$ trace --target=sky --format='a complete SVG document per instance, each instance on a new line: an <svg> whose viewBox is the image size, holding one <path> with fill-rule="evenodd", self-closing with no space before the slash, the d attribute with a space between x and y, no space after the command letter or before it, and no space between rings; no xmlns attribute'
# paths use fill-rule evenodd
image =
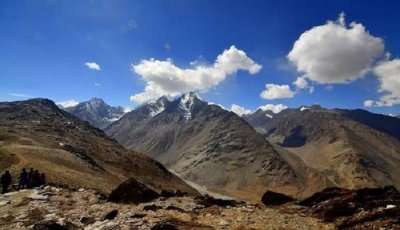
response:
<svg viewBox="0 0 400 230"><path fill-rule="evenodd" d="M218 104L242 114L253 111L260 107L275 109L315 104L330 108L362 108L375 112L388 114L400 112L400 22L398 15L399 1L364 1L360 0L318 1L256 1L209 1L165 0L161 1L55 0L2 0L0 6L0 101L11 101L39 97L51 99L58 103L70 105L96 97L102 98L109 104L133 108L163 95L174 97L189 91L197 91L203 99Z"/></svg>

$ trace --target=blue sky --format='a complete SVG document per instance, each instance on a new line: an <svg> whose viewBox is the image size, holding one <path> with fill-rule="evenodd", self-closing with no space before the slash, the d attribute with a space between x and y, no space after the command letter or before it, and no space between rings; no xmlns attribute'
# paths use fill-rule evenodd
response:
<svg viewBox="0 0 400 230"><path fill-rule="evenodd" d="M399 99L400 91L400 75L390 70L400 70L397 61L400 51L400 40L398 12L400 3L396 1L204 1L105 1L98 0L78 1L22 1L5 0L0 2L0 101L20 100L32 97L46 97L58 102L70 100L83 101L93 97L100 97L110 104L134 107L138 104L137 100L130 100L131 96L143 93L151 81L158 87L154 95L164 92L174 95L188 89L198 89L203 99L229 107L234 104L253 110L265 104L282 104L292 107L317 103L325 107L362 108L365 100L370 100L368 110L384 113L400 113ZM355 50L352 54L338 52L333 54L313 54L314 50L324 50L329 40L313 41L319 32L311 30L317 26L325 26L329 30L327 21L332 20L336 26L341 27L339 16L341 12L345 13L345 30L351 30L350 22L355 21L365 28L365 36L358 37L361 43L346 45L346 41L342 42L335 39L328 44L334 49L334 45L341 44L348 50ZM235 49L231 52L237 55L253 62L230 71L229 67L222 67L222 81L219 67L214 67L218 55L228 54L232 45ZM292 95L261 97L267 83L276 86L287 85ZM182 78L194 78L188 70L194 70L200 66L207 68L204 83L184 82L184 86L180 87ZM167 79L161 79L153 70L170 65L178 69ZM359 76L351 76L344 72L355 68L337 66L339 73L329 67L346 64L352 65L352 61L361 66ZM367 67L355 60L358 53L369 56ZM306 87L299 88L292 82L303 76L308 82ZM296 41L302 46L290 61L287 55L291 52ZM315 57L326 57L325 68L313 69L323 58ZM300 40L300 35L310 30L311 40ZM88 68L88 61L99 64L100 70ZM341 74L347 83L340 82L340 79L330 80ZM306 49L308 43L319 49ZM390 58L383 56L388 52L392 54ZM254 72L255 65L263 67ZM201 64L190 65L194 60ZM183 76L174 76L182 71ZM351 60L343 63L345 57ZM371 47L367 51L362 47ZM228 65L234 63L228 59Z"/></svg>

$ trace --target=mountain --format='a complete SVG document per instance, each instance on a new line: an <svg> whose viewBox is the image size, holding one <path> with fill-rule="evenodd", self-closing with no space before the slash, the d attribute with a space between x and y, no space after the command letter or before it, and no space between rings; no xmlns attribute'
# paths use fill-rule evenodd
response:
<svg viewBox="0 0 400 230"><path fill-rule="evenodd" d="M277 150L270 144L243 119L232 112L227 111L216 105L212 105L202 101L195 93L188 93L176 99L171 101L163 97L156 101L144 105L126 114L120 119L106 128L106 133L128 148L143 152L156 159L181 176L185 179L206 187L212 191L246 199L259 200L262 194L268 189L296 196L300 196L314 192L320 188L326 186L326 181L315 172L306 168L298 157L282 149Z"/></svg>
<svg viewBox="0 0 400 230"><path fill-rule="evenodd" d="M296 109L287 109L275 115L272 119L266 120L259 119L257 114L246 116L247 121L251 124L272 143L277 145L301 158L307 167L317 170L331 181L335 186L347 188L378 187L388 185L394 185L400 189L400 120L394 117L371 113L364 110L324 109L319 106L303 107Z"/></svg>
<svg viewBox="0 0 400 230"><path fill-rule="evenodd" d="M103 129L113 122L119 119L125 113L123 108L119 106L118 107L114 107L107 104L101 99L97 98L93 98L88 101L82 102L75 106L71 107L63 108L63 109L76 116L82 120L87 121L93 126L98 128Z"/></svg>
<svg viewBox="0 0 400 230"><path fill-rule="evenodd" d="M274 114L272 111L268 110L258 109L253 113L244 115L243 118L255 127L255 129L261 128L263 124L264 124L273 118ZM263 131L264 130L260 130L261 134Z"/></svg>
<svg viewBox="0 0 400 230"><path fill-rule="evenodd" d="M13 102L0 102L0 171L8 168L12 170L13 176L17 174L22 167L28 168L33 167L46 173L49 182L77 188L82 187L93 188L105 193L109 192L117 185L128 178L132 177L158 190L165 189L185 191L191 193L196 192L180 179L165 169L161 164L142 154L124 148L114 140L106 136L104 132L60 109L52 101L45 99L32 99L32 100Z"/></svg>

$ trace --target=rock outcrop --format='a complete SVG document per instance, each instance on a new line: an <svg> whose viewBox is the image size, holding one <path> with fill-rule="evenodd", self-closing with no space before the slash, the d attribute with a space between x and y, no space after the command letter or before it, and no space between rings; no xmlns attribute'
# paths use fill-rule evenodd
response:
<svg viewBox="0 0 400 230"><path fill-rule="evenodd" d="M270 191L266 191L268 192L265 192L261 199L262 203L268 206L281 205L290 202L294 201L295 199L289 196L282 194Z"/></svg>
<svg viewBox="0 0 400 230"><path fill-rule="evenodd" d="M336 188L329 188L317 193L310 197L298 203L307 207L306 212L311 215L321 219L327 222L333 222L340 228L358 229L362 228L371 229L376 228L395 229L400 228L399 215L400 217L400 193L392 186L381 188L367 188L356 190L352 190Z"/></svg>
<svg viewBox="0 0 400 230"><path fill-rule="evenodd" d="M125 204L109 202L93 190L89 189L81 189L75 190L48 186L32 190L26 190L0 195L0 202L5 203L0 208L0 229L15 230L36 229L64 229L95 230L128 229L146 230L153 229L199 229L203 230L214 229L245 229L264 230L267 226L273 229L327 230L334 229L333 223L323 223L317 219L298 212L288 212L280 209L245 203L238 203L234 205L202 205L193 197L185 196L165 198L160 197L152 201L138 204ZM49 200L32 200L27 198L31 193L48 196Z"/></svg>
<svg viewBox="0 0 400 230"><path fill-rule="evenodd" d="M133 178L131 178L126 181L122 183L116 188L112 191L109 197L109 201L120 203L132 203L137 204L145 202L149 202L159 197L160 195L155 191L144 184L138 181Z"/></svg>

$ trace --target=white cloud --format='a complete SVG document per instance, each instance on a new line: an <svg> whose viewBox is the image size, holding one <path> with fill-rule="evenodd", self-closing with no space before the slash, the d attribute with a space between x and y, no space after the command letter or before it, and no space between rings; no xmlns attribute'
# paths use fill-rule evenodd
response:
<svg viewBox="0 0 400 230"><path fill-rule="evenodd" d="M164 95L173 97L190 91L206 90L217 85L223 81L229 76L234 74L240 70L248 71L251 74L256 74L262 67L247 56L245 52L236 48L235 46L231 46L231 47L218 56L212 65L198 65L187 68L181 68L175 65L171 59L163 61L153 59L143 60L140 63L131 65L133 71L141 77L146 83L144 91L135 95L131 96L131 100L138 103L142 103L159 97Z"/></svg>
<svg viewBox="0 0 400 230"><path fill-rule="evenodd" d="M279 113L284 110L288 108L288 106L281 104L268 104L261 106L258 108L264 111L272 111L274 113Z"/></svg>
<svg viewBox="0 0 400 230"><path fill-rule="evenodd" d="M208 102L208 105L214 105L218 106L223 109L226 110L230 110L228 109L227 109L221 104L216 103L212 102Z"/></svg>
<svg viewBox="0 0 400 230"><path fill-rule="evenodd" d="M290 89L289 85L284 85L270 84L266 84L266 89L262 91L260 95L262 98L270 100L275 99L287 98L291 98L296 94Z"/></svg>
<svg viewBox="0 0 400 230"><path fill-rule="evenodd" d="M132 111L132 108L128 106L127 107L123 107L124 114L125 113L127 113Z"/></svg>
<svg viewBox="0 0 400 230"><path fill-rule="evenodd" d="M297 87L295 88L301 89L305 89L309 87L308 81L307 81L305 77L299 77L292 83Z"/></svg>
<svg viewBox="0 0 400 230"><path fill-rule="evenodd" d="M94 86L98 87L101 86L101 83L96 82L95 81Z"/></svg>
<svg viewBox="0 0 400 230"><path fill-rule="evenodd" d="M353 22L347 27L344 14L342 12L336 22L330 21L323 25L316 26L305 32L300 36L289 53L287 57L295 66L298 72L303 73L305 77L320 84L347 83L362 77L371 69L371 65L384 53L384 43L382 39L371 35L362 24Z"/></svg>
<svg viewBox="0 0 400 230"><path fill-rule="evenodd" d="M252 113L252 111L248 109L245 109L245 108L235 104L233 104L232 103L231 108L230 110L240 116L246 115Z"/></svg>
<svg viewBox="0 0 400 230"><path fill-rule="evenodd" d="M373 106L375 102L372 100L365 100L363 104L365 108L366 107L372 107Z"/></svg>
<svg viewBox="0 0 400 230"><path fill-rule="evenodd" d="M376 66L373 71L377 77L380 83L379 92L385 93L380 98L378 101L366 100L368 107L375 106L391 106L395 105L400 104L400 59L394 59L392 60L387 60L383 61Z"/></svg>
<svg viewBox="0 0 400 230"><path fill-rule="evenodd" d="M10 96L22 98L32 98L33 96L27 94L17 93L9 93Z"/></svg>
<svg viewBox="0 0 400 230"><path fill-rule="evenodd" d="M94 62L86 62L85 64L88 68L93 70L100 71L101 69L100 65Z"/></svg>
<svg viewBox="0 0 400 230"><path fill-rule="evenodd" d="M64 108L72 107L77 105L80 103L74 99L71 99L69 100L58 102L55 104L62 106Z"/></svg>

